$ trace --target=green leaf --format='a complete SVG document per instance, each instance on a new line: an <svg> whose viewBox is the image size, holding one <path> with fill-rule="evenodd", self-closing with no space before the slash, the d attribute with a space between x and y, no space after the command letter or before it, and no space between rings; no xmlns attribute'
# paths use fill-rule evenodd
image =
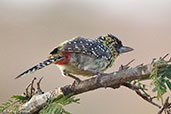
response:
<svg viewBox="0 0 171 114"><path fill-rule="evenodd" d="M48 100L47 105L41 110L40 110L39 114L71 114L65 110L64 111L64 106L72 103L76 103L80 100L79 99L75 99L75 97L73 97L70 95L65 96L63 95L59 95L55 98L52 98Z"/></svg>
<svg viewBox="0 0 171 114"><path fill-rule="evenodd" d="M157 77L158 71L157 67L156 69L154 69L150 76L152 78Z"/></svg>
<svg viewBox="0 0 171 114"><path fill-rule="evenodd" d="M63 113L62 106L58 107L58 109L53 113L56 114L62 114Z"/></svg>
<svg viewBox="0 0 171 114"><path fill-rule="evenodd" d="M169 72L166 72L166 77L169 79L171 79L171 71L167 71Z"/></svg>
<svg viewBox="0 0 171 114"><path fill-rule="evenodd" d="M152 90L152 92L156 92L157 91L157 87L154 87Z"/></svg>
<svg viewBox="0 0 171 114"><path fill-rule="evenodd" d="M166 80L166 83L169 89L171 90L171 82L168 80Z"/></svg>
<svg viewBox="0 0 171 114"><path fill-rule="evenodd" d="M137 82L138 81L133 81L133 85L135 85Z"/></svg>
<svg viewBox="0 0 171 114"><path fill-rule="evenodd" d="M157 96L158 101L161 97L161 93L160 90L158 90L157 95Z"/></svg>
<svg viewBox="0 0 171 114"><path fill-rule="evenodd" d="M13 98L17 100L23 100L21 101L26 100L28 99L24 96L19 95L15 95L15 96L10 97Z"/></svg>
<svg viewBox="0 0 171 114"><path fill-rule="evenodd" d="M163 84L167 81L162 77L160 77L159 79L161 84Z"/></svg>
<svg viewBox="0 0 171 114"><path fill-rule="evenodd" d="M64 95L63 94L59 94L56 98L56 100L58 100L64 97Z"/></svg>
<svg viewBox="0 0 171 114"><path fill-rule="evenodd" d="M71 113L63 109L63 113L66 114L71 114Z"/></svg>
<svg viewBox="0 0 171 114"><path fill-rule="evenodd" d="M19 109L15 108L21 104L22 105L22 103L21 103L17 100L15 100L11 98L11 100L10 98L7 102L3 103L2 104L0 107L0 113L3 113L3 111L7 110L11 111L11 113L8 114L12 114L12 112L16 112L17 112L17 110Z"/></svg>

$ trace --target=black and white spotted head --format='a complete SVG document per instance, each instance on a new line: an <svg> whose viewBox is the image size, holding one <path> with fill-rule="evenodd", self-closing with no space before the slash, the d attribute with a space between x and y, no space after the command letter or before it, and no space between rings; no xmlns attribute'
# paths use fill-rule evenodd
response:
<svg viewBox="0 0 171 114"><path fill-rule="evenodd" d="M100 36L100 37L96 39L99 40L101 42L111 50L114 54L118 53L119 54L131 51L134 50L132 48L125 46L123 46L122 42L116 37L115 36L111 34L107 34L107 35Z"/></svg>

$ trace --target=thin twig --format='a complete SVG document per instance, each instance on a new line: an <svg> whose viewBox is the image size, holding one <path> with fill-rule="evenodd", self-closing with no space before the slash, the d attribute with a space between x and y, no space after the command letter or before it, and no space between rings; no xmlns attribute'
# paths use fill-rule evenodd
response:
<svg viewBox="0 0 171 114"><path fill-rule="evenodd" d="M37 83L37 90L41 90L40 85L41 80L42 82L43 77L41 77Z"/></svg>
<svg viewBox="0 0 171 114"><path fill-rule="evenodd" d="M142 63L138 65L135 67L140 67L144 65L144 63Z"/></svg>
<svg viewBox="0 0 171 114"><path fill-rule="evenodd" d="M31 83L26 87L24 95L29 98L30 94L29 96L29 90L28 90L31 85Z"/></svg>
<svg viewBox="0 0 171 114"><path fill-rule="evenodd" d="M156 97L158 96L154 96L149 98L152 100L158 98Z"/></svg>
<svg viewBox="0 0 171 114"><path fill-rule="evenodd" d="M42 76L37 83L37 89L36 93L40 94L44 93L40 87L40 84L43 78Z"/></svg>
<svg viewBox="0 0 171 114"><path fill-rule="evenodd" d="M136 60L134 59L132 60L125 65L126 66L128 66Z"/></svg>
<svg viewBox="0 0 171 114"><path fill-rule="evenodd" d="M35 88L34 90L33 84L34 86L34 82L36 79L36 77L34 77L31 82L26 88L25 91L27 92L24 93L26 97L30 99L34 94ZM29 89L30 87L30 91L29 93Z"/></svg>
<svg viewBox="0 0 171 114"><path fill-rule="evenodd" d="M134 59L132 60L125 65L121 65L119 68L119 71L123 70L127 70L128 69L130 64L136 60Z"/></svg>
<svg viewBox="0 0 171 114"><path fill-rule="evenodd" d="M153 99L149 98L141 93L142 92L138 90L141 89L136 86L128 83L126 83L122 84L122 85L134 91L142 98L148 102L159 108L161 108L161 106L152 101L152 100Z"/></svg>
<svg viewBox="0 0 171 114"><path fill-rule="evenodd" d="M30 88L31 86L30 91L31 96L30 96L31 98L34 94L35 89L34 86L34 82L36 79L36 77L34 77L31 83L31 84Z"/></svg>
<svg viewBox="0 0 171 114"><path fill-rule="evenodd" d="M161 56L161 60L164 60L169 54L168 53L162 57Z"/></svg>
<svg viewBox="0 0 171 114"><path fill-rule="evenodd" d="M168 99L166 99L162 108L158 113L158 114L162 114L162 113L165 109L169 109L171 105L171 103L169 103L169 97L166 98ZM168 114L169 114L169 113L168 112Z"/></svg>

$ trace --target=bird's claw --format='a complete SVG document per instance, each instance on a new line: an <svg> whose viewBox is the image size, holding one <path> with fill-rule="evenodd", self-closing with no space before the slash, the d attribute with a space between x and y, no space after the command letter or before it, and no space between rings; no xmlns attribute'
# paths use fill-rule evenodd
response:
<svg viewBox="0 0 171 114"><path fill-rule="evenodd" d="M74 78L74 81L72 85L73 86L77 85L81 82L80 78L77 77L65 71L64 70L64 75L72 78L73 80Z"/></svg>

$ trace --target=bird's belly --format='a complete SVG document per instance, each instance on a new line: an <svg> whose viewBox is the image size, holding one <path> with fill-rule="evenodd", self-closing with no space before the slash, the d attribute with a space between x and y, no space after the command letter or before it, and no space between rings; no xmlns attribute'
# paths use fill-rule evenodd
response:
<svg viewBox="0 0 171 114"><path fill-rule="evenodd" d="M92 57L87 55L79 54L74 53L74 55L73 53L69 63L64 65L59 65L60 68L63 72L64 70L70 73L71 74L75 75L90 76L96 75L95 71L96 72L103 72L109 64L109 61L105 60L107 59L102 58L96 59L98 58Z"/></svg>

